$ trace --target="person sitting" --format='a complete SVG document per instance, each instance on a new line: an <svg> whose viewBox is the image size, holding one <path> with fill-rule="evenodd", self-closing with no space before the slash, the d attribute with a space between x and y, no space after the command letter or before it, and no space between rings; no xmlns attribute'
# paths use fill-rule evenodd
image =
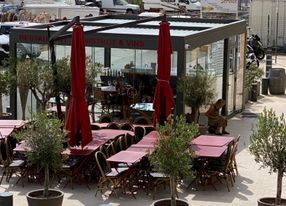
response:
<svg viewBox="0 0 286 206"><path fill-rule="evenodd" d="M225 101L222 99L220 99L210 106L206 113L206 115L208 118L209 131L210 133L214 133L218 135L226 134L230 134L226 131L227 122L227 118L225 116L221 116L219 113L221 108L225 105Z"/></svg>

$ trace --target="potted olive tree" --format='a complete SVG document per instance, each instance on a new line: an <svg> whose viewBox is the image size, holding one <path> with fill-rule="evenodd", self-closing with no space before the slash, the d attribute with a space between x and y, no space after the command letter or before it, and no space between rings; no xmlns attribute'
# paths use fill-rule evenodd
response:
<svg viewBox="0 0 286 206"><path fill-rule="evenodd" d="M0 70L0 119L6 119L10 117L11 115L11 114L3 112L3 95L8 95L11 90L15 88L16 80L16 79L12 73L7 65L7 60L5 59L2 63Z"/></svg>
<svg viewBox="0 0 286 206"><path fill-rule="evenodd" d="M33 166L42 169L44 172L44 180L43 189L28 192L26 196L29 206L61 206L63 199L63 193L58 190L50 189L50 170L55 172L61 168L62 164L62 153L64 149L63 144L66 140L66 132L62 129L63 125L61 121L54 117L52 118L45 113L40 113L33 115L31 122L27 126L27 128L16 135L17 138L21 139L26 140L28 148L27 154L28 162Z"/></svg>
<svg viewBox="0 0 286 206"><path fill-rule="evenodd" d="M215 95L215 91L213 87L214 82L215 78L208 74L208 72L204 70L200 69L194 72L187 75L181 78L181 80L178 86L178 90L184 93L185 97L185 103L186 105L191 107L190 122L194 122L198 123L200 113L200 109L203 105L207 105L212 102L213 99Z"/></svg>
<svg viewBox="0 0 286 206"><path fill-rule="evenodd" d="M252 101L257 101L258 93L259 95L260 85L260 80L264 73L263 69L260 68L255 65L251 64L246 71L245 86L246 90L247 88L247 92L248 98L246 99L250 99Z"/></svg>
<svg viewBox="0 0 286 206"><path fill-rule="evenodd" d="M163 126L159 126L158 131L160 136L157 143L155 147L155 151L150 154L149 157L151 162L158 170L160 172L170 177L170 184L171 198L166 199L158 200L152 205L157 206L163 205L166 206L174 206L189 205L185 201L176 199L177 189L177 182L179 179L191 174L190 168L190 164L193 154L189 148L190 143L193 138L197 135L198 131L198 126L194 124L190 124L186 123L186 118L182 116L178 116L169 123L167 123Z"/></svg>
<svg viewBox="0 0 286 206"><path fill-rule="evenodd" d="M271 109L268 110L264 109L264 111L260 114L258 122L257 130L253 130L253 131L250 137L251 143L249 148L251 153L255 156L255 161L261 163L263 168L267 167L270 169L270 173L275 172L278 174L277 180L277 184L276 197L271 198L262 198L258 200L258 206L285 205L286 203L286 199L281 199L282 185L282 179L285 174L286 170L286 122L283 113L281 116L277 116L275 112Z"/></svg>

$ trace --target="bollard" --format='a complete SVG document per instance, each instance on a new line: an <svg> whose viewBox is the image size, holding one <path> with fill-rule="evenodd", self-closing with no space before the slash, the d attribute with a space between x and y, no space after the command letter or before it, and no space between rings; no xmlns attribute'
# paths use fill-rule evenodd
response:
<svg viewBox="0 0 286 206"><path fill-rule="evenodd" d="M13 194L8 192L1 192L0 195L0 205L3 206L1 205L6 206L13 206Z"/></svg>
<svg viewBox="0 0 286 206"><path fill-rule="evenodd" d="M271 49L267 49L266 52L266 77L270 76L269 75L269 71L271 70L272 66L272 50Z"/></svg>
<svg viewBox="0 0 286 206"><path fill-rule="evenodd" d="M267 78L262 78L262 84L261 93L264 95L268 95L269 80L269 78L265 77Z"/></svg>

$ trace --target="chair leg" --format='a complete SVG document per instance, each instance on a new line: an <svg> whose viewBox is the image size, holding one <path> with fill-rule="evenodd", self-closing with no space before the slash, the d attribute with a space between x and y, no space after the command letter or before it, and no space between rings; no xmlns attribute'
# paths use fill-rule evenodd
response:
<svg viewBox="0 0 286 206"><path fill-rule="evenodd" d="M6 168L3 168L3 172L1 177L0 184L0 186L2 182L4 177L6 174Z"/></svg>

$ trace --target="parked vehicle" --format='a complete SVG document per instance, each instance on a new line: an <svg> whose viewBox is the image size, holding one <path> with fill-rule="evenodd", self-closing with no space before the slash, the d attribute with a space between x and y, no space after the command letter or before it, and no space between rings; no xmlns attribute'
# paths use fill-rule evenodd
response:
<svg viewBox="0 0 286 206"><path fill-rule="evenodd" d="M259 36L255 34L256 35L252 34L247 40L247 44L251 46L257 58L260 60L264 59L265 55L265 52L261 41Z"/></svg>
<svg viewBox="0 0 286 206"><path fill-rule="evenodd" d="M194 2L191 0L168 0L164 1L160 0L143 0L144 6L144 10L146 11L154 9L162 9L169 12L184 11L189 11L193 12L196 11L200 11L201 7L201 6L200 2Z"/></svg>
<svg viewBox="0 0 286 206"><path fill-rule="evenodd" d="M23 22L3 22L1 23L0 24L0 61L1 61L5 58L9 57L9 36L11 29L15 27L19 27L36 25L39 23ZM31 58L38 57L41 53L41 49L42 49L40 45L33 44L19 43L17 46L17 58L22 59L26 57L27 55Z"/></svg>
<svg viewBox="0 0 286 206"><path fill-rule="evenodd" d="M259 60L256 56L251 46L249 45L247 45L246 50L246 66L247 70L250 66L250 65L254 64L255 66L259 67Z"/></svg>
<svg viewBox="0 0 286 206"><path fill-rule="evenodd" d="M64 17L68 19L71 19L76 16L80 16L80 18L83 18L87 16L98 16L100 12L99 8L95 7L89 7L82 5L71 5L60 3L52 3L48 4L25 4L23 8L28 11L31 11L33 15L39 15L39 14L44 12L50 15L51 16L51 20L58 19L63 19Z"/></svg>
<svg viewBox="0 0 286 206"><path fill-rule="evenodd" d="M109 12L113 12L128 13L140 13L140 9L139 5L134 4L130 4L128 3L124 0L102 0L102 9L105 10Z"/></svg>
<svg viewBox="0 0 286 206"><path fill-rule="evenodd" d="M186 10L187 11L200 11L201 7L201 3L198 1L194 2L193 0L167 0L165 1L171 3L180 7L184 7Z"/></svg>
<svg viewBox="0 0 286 206"><path fill-rule="evenodd" d="M9 11L14 10L16 13L20 11L22 8L20 5L16 4L5 4L1 6L0 9L0 13L4 13Z"/></svg>

